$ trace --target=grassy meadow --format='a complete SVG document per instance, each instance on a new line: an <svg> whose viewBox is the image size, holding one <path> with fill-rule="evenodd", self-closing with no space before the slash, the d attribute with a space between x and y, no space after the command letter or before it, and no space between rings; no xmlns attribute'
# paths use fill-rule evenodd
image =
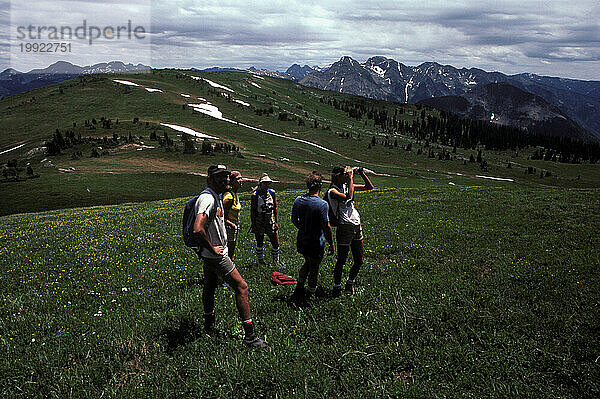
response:
<svg viewBox="0 0 600 399"><path fill-rule="evenodd" d="M359 121L321 99L363 101L368 108L397 112L399 120L412 124L423 113L436 116L437 111L408 104L389 103L305 87L287 80L258 77L249 73L155 70L149 73L86 76L0 100L0 164L16 160L23 171L28 163L41 178L20 182L0 181L0 215L94 205L114 204L171 198L190 194L190 183L195 173L203 173L211 163L222 162L234 169L242 170L247 177L257 179L265 171L277 180L300 187L303 176L314 168L328 174L332 166L340 163L364 166L392 186L417 186L434 181L443 186L453 179L469 185L489 185L480 175L514 180L518 185L587 188L600 187L598 165L582 164L576 165L530 159L535 148L495 152L484 149L457 149L437 143L424 144L397 132L384 132L364 115ZM241 156L185 154L181 150L181 134L159 123L177 124L217 138L213 143L226 143L239 147ZM89 142L64 149L57 155L47 155L44 145L57 129L64 133L70 131L85 138L134 137L134 143L119 142L112 145L107 156L92 158L90 153L95 144ZM195 111L187 104L197 104L208 101L222 111L224 117L240 124L219 120ZM173 151L168 151L150 138L152 131L160 138L166 132L174 142ZM452 152L451 159L428 158L428 150ZM480 150L488 167L482 168L477 162L466 162ZM207 78L233 90L216 89L204 80L194 80L191 76ZM113 122L109 128L87 122L108 118ZM334 150L335 154L295 140L304 140ZM129 80L142 86L132 87L117 83L114 79ZM385 147L381 143L386 137L398 143L398 147ZM248 128L241 124L275 133L276 136ZM370 149L372 137L380 143ZM163 92L148 92L144 88L159 89ZM72 159L78 151L83 156ZM246 107L235 99L251 105ZM273 113L261 113L271 108ZM404 150L408 144L413 150Z"/></svg>
<svg viewBox="0 0 600 399"><path fill-rule="evenodd" d="M600 175L598 164L570 164L530 159L536 148L491 152L483 148L457 149L437 143L416 142L411 136L383 131L366 117L356 120L321 99L356 100L353 96L303 87L294 82L234 72L156 70L151 73L87 76L0 100L0 164L16 162L23 173L28 163L41 177L0 181L0 302L0 392L6 398L125 397L454 397L596 398L600 396L600 234ZM271 286L268 276L275 270L296 276L302 261L295 251L295 230L289 221L292 201L303 189L303 176L316 169L326 176L337 163L364 166L378 189L356 195L365 234L366 257L356 296L331 297L333 258L324 259L317 298L306 308L294 311L285 303L293 288ZM252 314L259 332L270 344L266 350L248 350L241 342L242 331L229 287L217 291L217 325L222 334L215 337L202 334L202 264L180 239L183 202L203 188L207 166L222 162L251 180L244 183L242 223L235 263L250 285ZM261 266L254 262L254 241L249 232L249 190L264 171L274 178L280 205L282 264ZM178 124L217 138L211 142L239 146L239 153L183 154L181 134L159 123ZM410 124L423 112L434 116L438 111L362 98L368 108L394 113ZM83 142L49 156L45 145L57 129L84 137ZM201 114L188 105L208 102L217 107L230 122ZM168 134L175 144L168 150L151 136ZM103 137L106 154L96 158L89 155ZM450 159L428 158L428 150L451 152ZM205 77L233 90L218 89L189 75ZM480 150L487 166L467 161ZM141 87L124 86L112 79L131 80ZM89 121L111 119L110 128ZM387 134L398 146L382 146ZM114 134L134 140L110 142Z"/></svg>
<svg viewBox="0 0 600 399"><path fill-rule="evenodd" d="M215 338L202 333L202 265L179 239L183 198L128 204L4 216L0 218L1 309L0 326L0 390L6 398L57 397L490 397L591 398L600 396L599 337L600 194L599 190L469 185L428 185L402 188L382 188L356 196L365 235L366 257L356 296L328 297L332 282L332 258L325 258L320 272L320 294L307 309L293 310L284 303L292 288L270 285L269 276L275 269L295 276L302 260L294 251L295 230L289 221L292 200L302 191L280 190L282 264L261 266L254 262L253 241L248 231L249 195L242 195L244 205L236 264L250 286L250 300L258 332L270 343L266 350L245 349L230 288L217 289L217 325L222 333Z"/></svg>

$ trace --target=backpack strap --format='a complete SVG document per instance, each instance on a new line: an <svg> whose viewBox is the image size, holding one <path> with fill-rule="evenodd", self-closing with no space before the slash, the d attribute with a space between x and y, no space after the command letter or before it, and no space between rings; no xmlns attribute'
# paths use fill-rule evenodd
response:
<svg viewBox="0 0 600 399"><path fill-rule="evenodd" d="M215 193L211 191L213 190L204 189L200 194L201 196L204 192L205 193L211 194L215 203L215 205L212 210L208 215L207 223L210 223L215 219L217 211L217 208L221 202L221 207L222 207L222 203L219 196L215 195Z"/></svg>
<svg viewBox="0 0 600 399"><path fill-rule="evenodd" d="M199 194L201 195L204 193L208 193L212 196L214 201L214 205L212 210L208 215L207 221L206 223L208 224L213 222L216 217L217 211L217 209L220 205L223 212L224 212L223 206L219 196L214 191L210 190L208 188L204 190ZM221 241L225 241L221 235L219 229L216 229L218 235L221 240Z"/></svg>

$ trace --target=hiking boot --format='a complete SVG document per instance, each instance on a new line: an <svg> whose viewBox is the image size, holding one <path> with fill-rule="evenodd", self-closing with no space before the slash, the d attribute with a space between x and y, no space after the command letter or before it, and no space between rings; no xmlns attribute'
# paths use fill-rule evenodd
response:
<svg viewBox="0 0 600 399"><path fill-rule="evenodd" d="M267 346L267 342L262 339L255 334L251 334L253 335L245 336L243 339L243 343L249 347L260 348L264 348Z"/></svg>
<svg viewBox="0 0 600 399"><path fill-rule="evenodd" d="M347 282L345 286L345 290L348 294L352 295L355 295L356 292L354 284L348 283Z"/></svg>
<svg viewBox="0 0 600 399"><path fill-rule="evenodd" d="M331 294L332 297L336 298L341 296L341 292L342 290L341 286L337 287L338 286L334 286L332 291Z"/></svg>

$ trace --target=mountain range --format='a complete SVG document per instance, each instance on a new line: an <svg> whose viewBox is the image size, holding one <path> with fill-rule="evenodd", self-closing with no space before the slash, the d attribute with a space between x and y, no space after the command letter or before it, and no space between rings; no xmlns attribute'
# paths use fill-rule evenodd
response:
<svg viewBox="0 0 600 399"><path fill-rule="evenodd" d="M485 121L502 125L514 126L526 130L532 134L543 136L563 137L588 141L597 141L597 139L578 125L557 108L540 97L505 83L491 83L484 85L479 85L460 96L450 96L434 97L422 100L417 103L456 114L464 118Z"/></svg>
<svg viewBox="0 0 600 399"><path fill-rule="evenodd" d="M148 70L152 68L141 64L136 65L130 64L126 64L120 61L114 61L106 63L100 63L84 67L75 65L65 61L59 61L43 69L34 69L25 73L17 71L11 68L4 70L0 75L0 96L5 97L34 89L61 82L81 75L103 73L118 73Z"/></svg>
<svg viewBox="0 0 600 399"><path fill-rule="evenodd" d="M531 74L506 75L499 72L488 72L475 68L457 68L432 62L423 63L415 67L407 66L392 59L379 56L370 58L364 64L345 56L325 70L312 72L299 80L301 84L326 90L341 92L377 99L409 103L417 103L422 100L448 96L463 96L472 89L493 83L510 85L524 92L536 95L558 109L565 116L571 119L591 134L600 139L600 81L586 81L542 76ZM503 110L498 108L494 114L501 114ZM485 119L490 120L492 109ZM506 94L517 94L515 90Z"/></svg>
<svg viewBox="0 0 600 399"><path fill-rule="evenodd" d="M303 85L376 99L407 103L421 103L466 117L526 128L552 135L600 140L600 81L589 81L542 76L526 73L514 75L508 75L498 72L488 72L475 68L457 68L428 61L415 67L405 65L392 59L380 56L372 57L361 63L345 55L338 61L326 67L293 64L284 72L254 68L243 69L212 67L205 71L238 71L278 78L294 80ZM134 65L116 61L81 67L62 60L44 69L35 69L26 73L8 69L0 73L0 96L7 96L67 80L80 75L98 73L114 73L146 70L151 68L142 64ZM503 95L511 98L501 99ZM515 89L507 88L508 84Z"/></svg>
<svg viewBox="0 0 600 399"><path fill-rule="evenodd" d="M263 68L257 68L253 66L247 69L243 69L228 67L212 67L203 69L202 71L210 72L223 71L235 71L251 73L257 75L299 81L306 76L314 72L319 72L325 69L316 65L312 67L307 65L301 66L298 64L293 64L284 72L271 70ZM198 70L200 69L192 68L192 70Z"/></svg>

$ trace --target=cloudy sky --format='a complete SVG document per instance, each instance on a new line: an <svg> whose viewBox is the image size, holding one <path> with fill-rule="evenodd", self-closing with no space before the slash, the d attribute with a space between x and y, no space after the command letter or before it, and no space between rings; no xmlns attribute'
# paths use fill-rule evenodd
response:
<svg viewBox="0 0 600 399"><path fill-rule="evenodd" d="M361 62L372 56L383 55L412 66L429 61L461 67L473 67L510 74L525 72L582 79L600 80L600 4L597 0L493 1L362 1L288 1L130 0L125 7L122 1L95 1L29 0L26 8L19 6L20 0L13 0L12 9L6 0L0 0L0 21L4 28L0 36L1 65L19 66L20 70L46 66L58 57L80 65L108 61L107 57L133 63L151 63L153 67L192 67L203 68L215 66L250 67L284 70L293 63L324 66L336 61L342 56L348 55ZM83 18L100 27L126 23L128 19L148 30L144 41L123 40L119 42L99 39L92 47L79 46L70 54L56 54L33 57L15 50L15 27L19 24L79 24Z"/></svg>

